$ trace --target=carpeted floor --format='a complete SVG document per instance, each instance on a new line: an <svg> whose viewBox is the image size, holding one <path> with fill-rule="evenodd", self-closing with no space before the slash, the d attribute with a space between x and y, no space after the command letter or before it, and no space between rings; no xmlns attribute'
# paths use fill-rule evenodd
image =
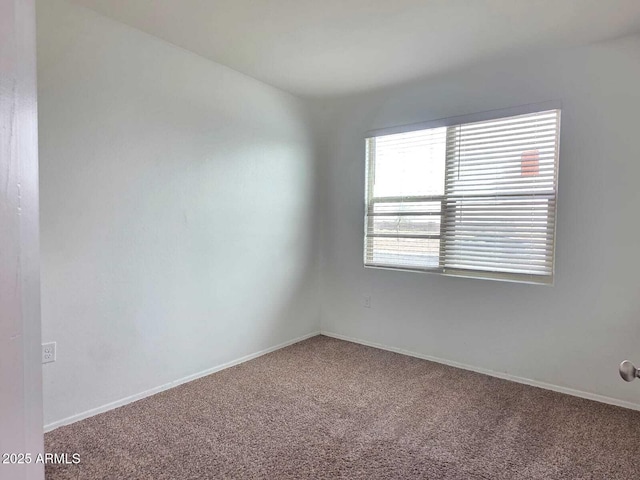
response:
<svg viewBox="0 0 640 480"><path fill-rule="evenodd" d="M221 478L312 479L590 479L640 479L640 412L605 405L339 340L320 336L134 403L46 434L46 452L81 454L80 465L46 466L47 479L214 479Z"/></svg>

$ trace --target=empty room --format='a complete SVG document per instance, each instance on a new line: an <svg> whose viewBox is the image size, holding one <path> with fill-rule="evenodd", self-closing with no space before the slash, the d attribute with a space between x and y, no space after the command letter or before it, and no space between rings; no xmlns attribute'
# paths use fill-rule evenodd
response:
<svg viewBox="0 0 640 480"><path fill-rule="evenodd" d="M633 0L0 0L0 480L285 479L583 479L628 480L640 478L640 380L640 291L640 2Z"/></svg>

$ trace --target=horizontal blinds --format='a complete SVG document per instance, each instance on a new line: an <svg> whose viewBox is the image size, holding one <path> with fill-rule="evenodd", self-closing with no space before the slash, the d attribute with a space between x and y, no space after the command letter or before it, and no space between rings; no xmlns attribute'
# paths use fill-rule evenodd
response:
<svg viewBox="0 0 640 480"><path fill-rule="evenodd" d="M547 111L492 120L367 138L367 179L365 231L365 265L441 272L447 274L551 283L553 276L558 146L560 110Z"/></svg>

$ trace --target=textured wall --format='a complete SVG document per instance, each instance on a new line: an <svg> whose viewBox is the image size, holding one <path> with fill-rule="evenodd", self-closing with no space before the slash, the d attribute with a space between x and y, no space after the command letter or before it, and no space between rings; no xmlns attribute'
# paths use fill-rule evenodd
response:
<svg viewBox="0 0 640 480"><path fill-rule="evenodd" d="M157 387L317 330L319 326L313 215L315 188L313 145L302 103L292 96L85 9L56 0L38 1L38 69L40 113L43 341L57 341L57 362L44 365L45 424L49 424Z"/></svg>

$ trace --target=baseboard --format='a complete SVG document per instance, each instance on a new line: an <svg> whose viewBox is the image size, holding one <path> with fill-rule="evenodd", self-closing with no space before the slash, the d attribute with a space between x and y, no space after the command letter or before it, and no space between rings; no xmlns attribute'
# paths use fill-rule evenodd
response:
<svg viewBox="0 0 640 480"><path fill-rule="evenodd" d="M597 394L582 391L534 380L508 374L461 363L385 345L326 331L321 331L321 335L397 353L430 361L491 376L523 384L574 396L590 400L612 405L634 410L640 410L640 404L625 401Z"/></svg>
<svg viewBox="0 0 640 480"><path fill-rule="evenodd" d="M49 432L59 427L71 424L93 416L128 404L197 379L248 361L291 345L312 337L319 335L319 331L313 332L254 353L247 355L231 361L196 373L128 397L86 411L51 423L44 426L44 433Z"/></svg>

